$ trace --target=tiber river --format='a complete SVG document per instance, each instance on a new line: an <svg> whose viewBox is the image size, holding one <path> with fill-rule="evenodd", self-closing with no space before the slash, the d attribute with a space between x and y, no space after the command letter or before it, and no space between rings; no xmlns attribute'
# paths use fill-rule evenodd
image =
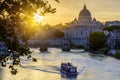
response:
<svg viewBox="0 0 120 80"><path fill-rule="evenodd" d="M18 71L19 72L15 75L11 75L10 72L10 68L9 70L8 65L6 68L2 68L2 70L0 70L0 80L72 80L72 79L62 78L59 70L60 68L60 64L63 62L70 62L76 66L77 66L79 75L78 75L77 79L73 79L74 80L120 80L120 60L118 60L114 58L108 56L98 55L89 54L89 52L85 52L84 50L71 50L71 52L62 52L61 49L57 48L49 48L49 53L41 53L40 54L39 49L35 48L37 49L31 49L33 53L32 55L38 59L38 61L37 62L33 62L30 60L25 59L27 58L22 58L22 67L17 67ZM8 64L10 63L9 61Z"/></svg>

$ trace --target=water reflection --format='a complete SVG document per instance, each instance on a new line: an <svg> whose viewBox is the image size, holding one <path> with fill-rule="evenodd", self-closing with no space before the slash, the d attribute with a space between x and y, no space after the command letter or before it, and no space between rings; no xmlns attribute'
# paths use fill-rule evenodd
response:
<svg viewBox="0 0 120 80"><path fill-rule="evenodd" d="M51 52L46 51L48 52L40 52L40 54L49 54Z"/></svg>
<svg viewBox="0 0 120 80"><path fill-rule="evenodd" d="M97 60L101 61L105 59L107 57L105 55L99 54L94 54L90 53L89 56L94 59Z"/></svg>
<svg viewBox="0 0 120 80"><path fill-rule="evenodd" d="M86 51L82 49L75 49L70 51L66 52L68 51L64 52L66 51L61 51L61 53L73 53L74 54L85 53Z"/></svg>
<svg viewBox="0 0 120 80"><path fill-rule="evenodd" d="M36 63L29 61L25 58L23 58L21 59L22 65L22 67L17 67L18 71L18 74L14 76L11 76L10 71L8 68L9 67L3 68L3 71L0 71L0 78L3 77L3 79L1 80L120 80L120 61L110 57L102 56L104 55L89 54L89 52L85 52L84 50L71 50L71 52L66 53L61 51L61 49L55 48L51 48L47 51L49 51L49 53L40 53L39 49L31 49L33 52L32 56L38 59ZM77 68L78 73L79 73L77 77L75 78L67 78L61 75L60 72L60 64L63 62L69 62L74 64Z"/></svg>
<svg viewBox="0 0 120 80"><path fill-rule="evenodd" d="M77 77L67 77L61 74L61 80L77 80Z"/></svg>

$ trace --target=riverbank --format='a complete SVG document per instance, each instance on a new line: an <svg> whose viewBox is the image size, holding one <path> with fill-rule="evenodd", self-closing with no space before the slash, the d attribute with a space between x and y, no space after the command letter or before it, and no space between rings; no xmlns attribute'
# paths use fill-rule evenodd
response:
<svg viewBox="0 0 120 80"><path fill-rule="evenodd" d="M120 50L111 49L105 48L103 48L96 51L94 51L88 50L88 51L95 54L101 54L113 57L119 59L120 59Z"/></svg>
<svg viewBox="0 0 120 80"><path fill-rule="evenodd" d="M94 51L87 49L82 48L84 47L78 48L80 47L72 47L71 50L74 49L75 51L75 49L79 50L80 49L85 49L84 50L89 52L92 53L97 54L101 54L113 57L119 59L120 59L120 50L111 50L113 49L109 50L108 48L102 48L96 51ZM61 46L48 46L48 48L61 48ZM40 46L30 46L28 47L35 48L40 48Z"/></svg>

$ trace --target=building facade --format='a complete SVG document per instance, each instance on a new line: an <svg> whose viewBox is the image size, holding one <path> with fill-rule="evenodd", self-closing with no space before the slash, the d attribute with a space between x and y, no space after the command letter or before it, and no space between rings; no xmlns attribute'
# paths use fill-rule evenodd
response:
<svg viewBox="0 0 120 80"><path fill-rule="evenodd" d="M88 47L89 42L88 41L89 34L92 32L97 32L95 31L100 32L104 31L103 30L103 24L95 19L96 18L92 19L90 11L87 9L86 5L84 5L83 9L80 11L78 19L76 17L72 22L68 24L68 31L67 35L68 33L72 44L77 45L83 45L84 47ZM66 36L66 33L65 34Z"/></svg>
<svg viewBox="0 0 120 80"><path fill-rule="evenodd" d="M112 49L116 49L120 50L120 21L108 21L110 22L106 22L105 26L109 28L110 27L111 27L113 28L109 31L108 29L107 33L108 37L107 42L109 48Z"/></svg>

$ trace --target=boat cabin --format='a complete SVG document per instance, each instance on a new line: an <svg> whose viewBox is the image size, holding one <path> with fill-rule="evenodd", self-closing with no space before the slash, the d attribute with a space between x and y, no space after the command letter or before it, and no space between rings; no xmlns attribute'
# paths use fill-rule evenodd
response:
<svg viewBox="0 0 120 80"><path fill-rule="evenodd" d="M73 66L69 67L68 71L71 72L76 72L77 70L77 68Z"/></svg>

